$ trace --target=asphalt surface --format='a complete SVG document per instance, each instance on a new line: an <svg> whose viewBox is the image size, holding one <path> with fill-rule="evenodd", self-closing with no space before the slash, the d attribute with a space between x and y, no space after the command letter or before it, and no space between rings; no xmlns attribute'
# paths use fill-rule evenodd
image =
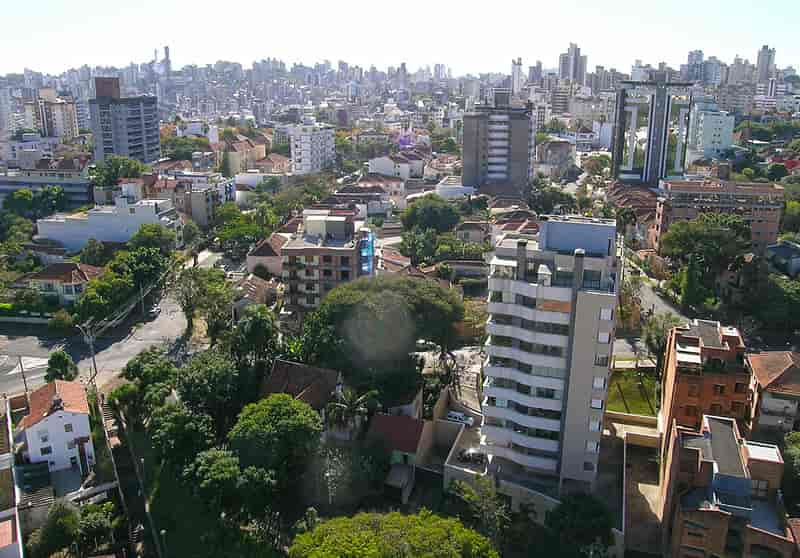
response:
<svg viewBox="0 0 800 558"><path fill-rule="evenodd" d="M29 390L43 384L48 356L55 350L63 348L72 356L78 366L81 379L88 382L92 368L90 350L81 337L63 338L52 338L41 335L41 329L33 331L15 326L5 325L0 331L0 393L13 394L24 392L23 373L19 365L20 356ZM173 346L186 330L186 319L175 301L166 296L159 304L161 311L156 318L144 317L138 312L134 312L123 324L106 332L95 340L96 361L98 372L96 382L100 387L114 378L131 358L153 345Z"/></svg>

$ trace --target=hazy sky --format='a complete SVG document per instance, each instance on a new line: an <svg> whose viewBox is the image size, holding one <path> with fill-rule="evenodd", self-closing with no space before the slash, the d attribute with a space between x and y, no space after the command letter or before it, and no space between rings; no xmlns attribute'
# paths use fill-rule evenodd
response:
<svg viewBox="0 0 800 558"><path fill-rule="evenodd" d="M699 49L728 63L738 54L754 63L757 50L765 43L777 49L776 65L800 67L800 41L797 34L798 0L559 0L543 1L405 0L399 3L377 0L266 0L231 2L216 0L58 0L16 1L3 1L0 41L0 74L30 69L53 73L84 64L121 66L151 60L154 48L169 44L174 68L190 63L207 64L221 59L241 62L247 69L254 60L270 57L309 64L328 58L334 65L339 59L368 68L372 63L381 70L405 60L411 72L421 65L443 63L452 67L454 75L492 71L510 72L511 57L522 56L524 68L540 59L546 67L556 67L559 54L575 41L588 56L589 70L600 64L627 72L636 57L654 65L663 60L676 68L685 61L688 50Z"/></svg>

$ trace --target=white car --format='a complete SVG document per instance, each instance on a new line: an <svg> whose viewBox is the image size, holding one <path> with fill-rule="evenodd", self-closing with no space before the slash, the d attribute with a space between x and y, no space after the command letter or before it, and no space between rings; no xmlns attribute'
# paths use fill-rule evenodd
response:
<svg viewBox="0 0 800 558"><path fill-rule="evenodd" d="M469 427L472 427L474 423L474 419L472 417L468 416L463 413L455 411L448 411L445 418L449 421L463 424Z"/></svg>

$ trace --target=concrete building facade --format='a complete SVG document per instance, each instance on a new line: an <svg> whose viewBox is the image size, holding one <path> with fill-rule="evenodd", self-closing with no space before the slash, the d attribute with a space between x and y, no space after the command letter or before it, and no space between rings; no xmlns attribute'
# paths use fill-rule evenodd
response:
<svg viewBox="0 0 800 558"><path fill-rule="evenodd" d="M294 127L291 132L291 155L293 172L298 175L321 172L334 164L335 160L335 153L334 130L330 126L314 124L315 125L303 125Z"/></svg>
<svg viewBox="0 0 800 558"><path fill-rule="evenodd" d="M144 163L151 163L161 158L157 97L146 96L123 98L120 94L118 78L96 78L97 97L90 100L90 116L95 145L95 161L99 163L104 161L107 156L112 155L126 156Z"/></svg>
<svg viewBox="0 0 800 558"><path fill-rule="evenodd" d="M616 228L614 221L568 216L564 217L548 216L541 221L538 239L504 236L497 241L490 271L487 333L483 414L483 450L489 455L490 471L502 480L554 496L563 490L591 490L597 477L598 458L613 341L618 271Z"/></svg>

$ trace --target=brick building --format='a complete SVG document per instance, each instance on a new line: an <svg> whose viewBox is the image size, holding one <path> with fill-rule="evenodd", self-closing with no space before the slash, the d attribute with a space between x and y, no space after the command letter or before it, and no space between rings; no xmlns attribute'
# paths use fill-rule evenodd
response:
<svg viewBox="0 0 800 558"><path fill-rule="evenodd" d="M684 326L673 328L668 337L662 377L660 416L662 425L670 425L675 421L680 427L699 428L701 424L701 417L706 414L736 418L746 428L749 423L749 411L752 400L750 388L750 374L744 365L745 344L737 328L722 326L719 322L696 319Z"/></svg>

